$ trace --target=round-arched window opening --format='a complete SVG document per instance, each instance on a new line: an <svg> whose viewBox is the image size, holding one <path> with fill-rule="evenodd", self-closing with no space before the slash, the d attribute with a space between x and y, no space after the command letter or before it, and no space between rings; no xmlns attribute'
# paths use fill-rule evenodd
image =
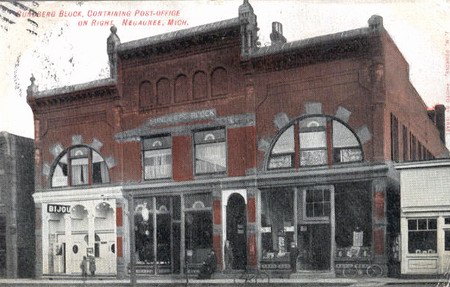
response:
<svg viewBox="0 0 450 287"><path fill-rule="evenodd" d="M79 250L78 246L76 245L74 245L72 249L74 254L77 254Z"/></svg>
<svg viewBox="0 0 450 287"><path fill-rule="evenodd" d="M109 171L105 160L97 151L88 146L80 145L68 148L61 153L53 165L51 172L50 181L52 187L76 186L83 185L110 183Z"/></svg>
<svg viewBox="0 0 450 287"><path fill-rule="evenodd" d="M115 253L115 244L113 244L115 243L111 244L111 251L114 255Z"/></svg>
<svg viewBox="0 0 450 287"><path fill-rule="evenodd" d="M341 164L364 161L363 150L359 139L356 134L346 123L335 117L323 115L311 115L293 120L287 127L283 129L273 142L269 155L267 167L269 170L274 169L306 167L311 166L321 166L337 164Z"/></svg>

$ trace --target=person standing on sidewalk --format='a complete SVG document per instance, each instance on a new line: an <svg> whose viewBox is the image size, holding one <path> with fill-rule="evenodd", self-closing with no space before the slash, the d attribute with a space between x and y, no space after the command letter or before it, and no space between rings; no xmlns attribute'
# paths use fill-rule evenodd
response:
<svg viewBox="0 0 450 287"><path fill-rule="evenodd" d="M96 267L95 258L96 257L91 256L90 259L89 265L89 269L91 276L95 276Z"/></svg>
<svg viewBox="0 0 450 287"><path fill-rule="evenodd" d="M225 247L224 246L225 262L226 270L228 270L228 271L233 269L233 262L234 258L232 248L229 240L226 240Z"/></svg>
<svg viewBox="0 0 450 287"><path fill-rule="evenodd" d="M290 262L291 270L294 274L297 270L297 258L299 254L299 250L296 243L293 241L292 243L291 241L290 252Z"/></svg>
<svg viewBox="0 0 450 287"><path fill-rule="evenodd" d="M87 256L83 256L83 259L80 265L80 267L82 275L83 280L86 280L87 276L88 261L86 257Z"/></svg>
<svg viewBox="0 0 450 287"><path fill-rule="evenodd" d="M212 274L216 271L217 265L217 260L213 249L212 251L212 248L208 256L201 266L197 279L210 279Z"/></svg>

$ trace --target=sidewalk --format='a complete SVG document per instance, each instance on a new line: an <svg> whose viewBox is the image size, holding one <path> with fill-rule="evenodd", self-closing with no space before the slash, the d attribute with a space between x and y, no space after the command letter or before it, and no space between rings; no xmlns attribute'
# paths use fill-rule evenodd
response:
<svg viewBox="0 0 450 287"><path fill-rule="evenodd" d="M291 285L298 286L376 286L399 285L409 284L430 285L435 285L439 282L443 282L443 280L435 279L409 279L387 278L318 278L296 279L285 279L273 278L270 282L258 280L258 285L253 280L245 285L253 286L257 285L266 286L278 286L283 285L287 286ZM97 278L88 278L84 283L79 277L73 278L59 278L55 279L51 278L33 279L0 279L0 286L100 286L106 286L110 287L121 286L131 286L129 279ZM177 279L166 277L158 277L138 279L136 286L159 286L163 285L180 286L186 286L186 279ZM245 283L243 280L221 279L199 280L189 278L189 286L230 286L237 285L241 286Z"/></svg>

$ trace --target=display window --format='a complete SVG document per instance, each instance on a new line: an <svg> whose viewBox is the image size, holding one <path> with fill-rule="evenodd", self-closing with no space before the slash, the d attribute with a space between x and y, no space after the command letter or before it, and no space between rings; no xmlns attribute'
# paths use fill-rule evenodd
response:
<svg viewBox="0 0 450 287"><path fill-rule="evenodd" d="M437 247L437 219L429 218L424 218L420 219L408 219L408 253L421 254L436 253Z"/></svg>
<svg viewBox="0 0 450 287"><path fill-rule="evenodd" d="M291 190L267 190L261 192L261 203L262 207L261 218L262 255L262 260L289 260L290 245L294 237L294 192Z"/></svg>

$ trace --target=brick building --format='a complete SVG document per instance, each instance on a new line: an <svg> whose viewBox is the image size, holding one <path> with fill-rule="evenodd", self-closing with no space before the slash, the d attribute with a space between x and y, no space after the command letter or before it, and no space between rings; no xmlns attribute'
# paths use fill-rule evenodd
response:
<svg viewBox="0 0 450 287"><path fill-rule="evenodd" d="M34 204L32 196L34 189L34 171L33 167L34 157L33 139L18 136L5 132L1 132L0 135L0 277L9 278L21 278L34 276L35 255L35 242L34 233L29 231L34 230Z"/></svg>
<svg viewBox="0 0 450 287"><path fill-rule="evenodd" d="M430 112L408 79L408 65L384 27L380 16L371 16L368 27L287 43L280 23L272 23L271 46L259 48L257 18L250 4L245 0L238 10L239 17L121 44L114 26L107 41L112 78L39 92L33 78L26 97L35 115L36 216L41 225L36 228L38 274L79 273L79 262L86 253L97 260L97 273L124 276L132 258L138 273L165 274L183 273L186 261L194 267L204 259L209 249L215 249L220 271L225 267L224 244L229 241L233 252L232 269L242 269L247 266L283 273L312 271L327 275L339 274L345 266L377 262L391 272L398 267L390 248L400 232L399 184L391 162L440 157L448 154L443 142L443 110L440 106ZM297 271L292 271L290 263L291 250L296 245L299 251L295 259Z"/></svg>

